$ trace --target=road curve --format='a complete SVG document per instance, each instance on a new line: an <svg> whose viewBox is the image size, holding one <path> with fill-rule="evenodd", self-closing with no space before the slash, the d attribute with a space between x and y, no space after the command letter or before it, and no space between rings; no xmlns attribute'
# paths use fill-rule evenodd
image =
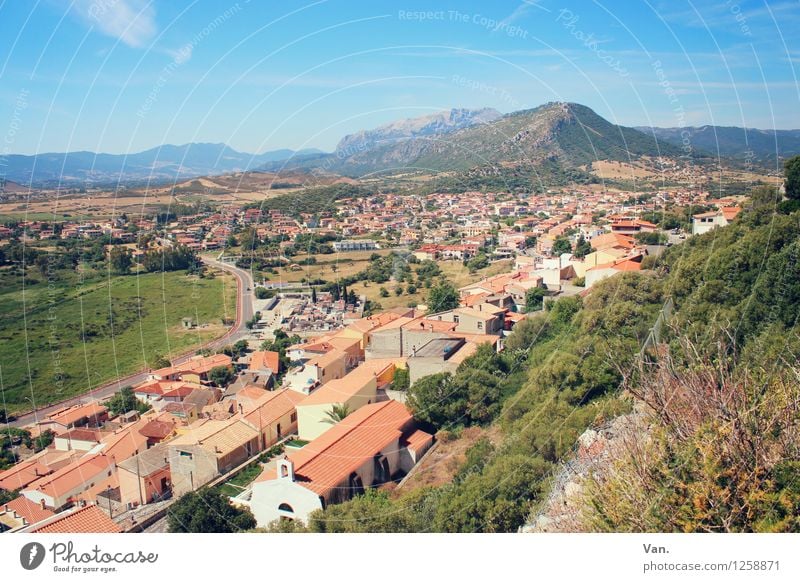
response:
<svg viewBox="0 0 800 582"><path fill-rule="evenodd" d="M254 316L253 299L253 281L250 272L222 262L207 258L202 258L205 263L228 272L236 277L237 291L236 319L234 325L222 336L198 347L194 347L172 359L173 365L183 363L202 349L216 350L224 346L237 341L247 334L246 323ZM60 409L90 400L102 399L115 393L124 387L145 381L150 370L141 371L109 381L83 394L37 409L32 412L20 415L14 420L8 423L7 426L21 427L34 423Z"/></svg>

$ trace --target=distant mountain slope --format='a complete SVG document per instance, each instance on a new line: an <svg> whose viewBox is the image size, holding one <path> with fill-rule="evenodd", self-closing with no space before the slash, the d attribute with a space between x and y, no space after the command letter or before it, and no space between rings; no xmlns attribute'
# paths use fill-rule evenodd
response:
<svg viewBox="0 0 800 582"><path fill-rule="evenodd" d="M343 137L336 148L337 153L343 152L347 155L370 148L385 146L404 139L429 136L443 135L476 125L490 123L502 117L502 113L490 108L485 108L476 110L464 109L453 109L415 118L405 119L390 123L371 130L365 130Z"/></svg>
<svg viewBox="0 0 800 582"><path fill-rule="evenodd" d="M156 181L182 179L206 175L220 174L251 169L273 161L285 160L295 155L305 155L320 154L319 150L302 150L298 153L288 149L277 150L255 155L236 151L224 144L192 143L178 146L168 145L132 154L99 154L91 152L49 153L28 156L24 155L10 155L6 157L5 177L22 184L73 183L108 183L151 180Z"/></svg>
<svg viewBox="0 0 800 582"><path fill-rule="evenodd" d="M699 127L677 128L641 127L637 129L655 136L659 139L680 147L686 136L695 150L706 152L713 156L728 157L743 161L749 158L755 163L775 166L777 158L787 158L800 154L800 130L768 130L706 125Z"/></svg>
<svg viewBox="0 0 800 582"><path fill-rule="evenodd" d="M323 167L328 170L346 175L357 175L395 169L464 170L485 166L540 166L572 168L598 160L627 161L645 156L680 156L680 150L671 144L658 142L654 137L633 129L612 124L587 107L572 103L548 103L537 108L508 114L490 121L481 120L459 130L447 125L444 131L434 127L407 137L393 137L397 133L391 126L348 136L333 154L291 161L305 167ZM414 124L404 122L403 127Z"/></svg>

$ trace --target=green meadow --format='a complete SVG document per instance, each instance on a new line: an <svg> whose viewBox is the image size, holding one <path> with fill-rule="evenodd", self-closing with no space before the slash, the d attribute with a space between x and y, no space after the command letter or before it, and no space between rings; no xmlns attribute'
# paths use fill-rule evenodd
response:
<svg viewBox="0 0 800 582"><path fill-rule="evenodd" d="M60 270L50 280L34 268L27 269L24 287L21 273L17 268L0 268L0 381L3 385L1 406L11 414L22 412L86 392L116 378L152 366L159 356L174 357L225 333L222 317L235 318L236 285L232 276L217 272L213 278L190 276L183 271L112 276L89 270L85 277L71 270ZM184 329L181 320L188 316L200 325L192 329Z"/></svg>

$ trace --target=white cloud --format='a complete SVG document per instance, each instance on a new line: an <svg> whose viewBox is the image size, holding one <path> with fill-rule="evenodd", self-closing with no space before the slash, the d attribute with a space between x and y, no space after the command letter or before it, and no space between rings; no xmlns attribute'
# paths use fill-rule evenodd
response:
<svg viewBox="0 0 800 582"><path fill-rule="evenodd" d="M70 9L85 23L103 34L118 39L129 47L138 48L144 47L153 39L157 32L157 26L155 20L155 11L151 4L143 0L75 0Z"/></svg>

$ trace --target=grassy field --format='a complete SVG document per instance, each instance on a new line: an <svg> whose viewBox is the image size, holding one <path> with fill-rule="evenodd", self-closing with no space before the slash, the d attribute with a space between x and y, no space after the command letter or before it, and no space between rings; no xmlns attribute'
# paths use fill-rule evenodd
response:
<svg viewBox="0 0 800 582"><path fill-rule="evenodd" d="M0 405L12 413L31 409L31 397L37 407L88 391L120 375L126 375L148 366L157 354L173 356L223 334L222 316L235 318L236 285L232 276L217 271L215 278L200 278L180 272L133 275L118 277L97 277L82 281L77 273L60 270L54 280L48 281L36 269L29 269L24 293L20 276L9 269L0 272L0 371L4 400ZM182 329L181 319L189 316L201 325L191 330Z"/></svg>
<svg viewBox="0 0 800 582"><path fill-rule="evenodd" d="M288 268L278 269L278 275L270 275L270 281L297 282L301 280L323 279L330 281L343 277L348 277L364 270L369 264L369 257L374 253L386 255L392 252L388 248L376 251L351 252L347 253L311 255L316 258L317 263L313 265L302 265L299 270L294 271ZM406 306L410 303L424 303L428 290L420 287L415 294L407 294L407 283L403 284L404 294L397 296L395 292L396 282L390 281L382 284L370 282L360 282L350 286L359 295L364 294L369 300L378 302L384 310L400 306ZM481 278L510 271L511 261L498 261L473 274L459 261L439 261L438 263L444 276L457 287L464 286ZM386 288L390 295L386 297L380 297L380 287ZM299 260L307 256L294 257Z"/></svg>

